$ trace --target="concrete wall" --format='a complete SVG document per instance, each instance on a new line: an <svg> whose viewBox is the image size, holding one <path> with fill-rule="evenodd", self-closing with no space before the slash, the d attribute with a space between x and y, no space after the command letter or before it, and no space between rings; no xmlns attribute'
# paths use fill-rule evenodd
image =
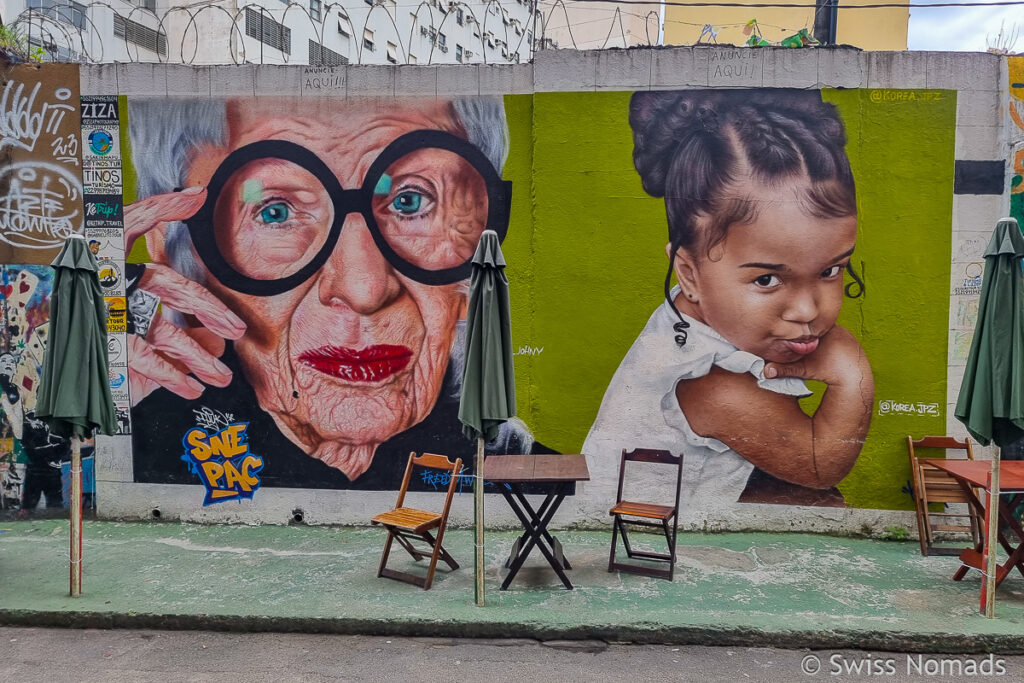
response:
<svg viewBox="0 0 1024 683"><path fill-rule="evenodd" d="M120 189L129 208L140 198L138 180L153 155L138 127L147 101L209 98L239 120L276 97L282 112L335 115L339 131L369 106L422 109L438 99L499 96L512 140L502 176L513 183L511 221L504 247L510 264L520 415L541 448L588 454L593 482L583 483L556 519L556 524L605 524L615 466L604 453L597 460L583 445L617 367L658 303L666 266L663 200L645 194L632 167L632 135L626 119L633 91L746 88L756 100L766 87L816 91L841 114L849 140L846 149L857 182L859 226L853 269L867 289L844 303L838 322L852 331L868 354L876 385L870 427L852 472L838 483L847 507L739 503L711 512L684 500L685 528L804 529L879 533L890 525L912 525L911 499L900 490L909 477L902 438L906 433L963 432L952 417L977 293L963 272L981 254L979 240L1010 207L1004 168L1009 149L1004 120L1007 94L1006 61L990 54L864 53L850 49L758 50L684 48L597 52L543 51L533 64L511 66L310 68L306 67L160 67L153 65L106 65L81 68L82 96L121 96L119 129L125 181ZM181 444L186 431L140 409L132 384L130 433L97 440L99 514L112 518L147 519L158 509L161 517L203 521L286 523L297 509L309 523L362 523L393 503L397 481L365 490L260 485L250 500L203 505L207 492L183 462L171 484L139 471L149 454L138 449L141 442ZM120 263L161 263L162 236L128 246ZM577 277L565 273L564 258L582 239L588 248ZM263 425L253 421L248 436L252 451L270 466L278 454L260 449ZM448 452L456 448L455 437L421 433L422 447ZM472 513L468 487L453 506L455 523L469 523ZM500 500L488 498L488 522L513 523ZM165 412L180 415L207 406L200 398ZM432 494L416 493L409 504L432 503ZM128 375L135 341L125 335ZM254 98L253 103L232 109L231 98ZM635 443L624 420L621 437ZM915 349L916 361L906 362L908 349Z"/></svg>

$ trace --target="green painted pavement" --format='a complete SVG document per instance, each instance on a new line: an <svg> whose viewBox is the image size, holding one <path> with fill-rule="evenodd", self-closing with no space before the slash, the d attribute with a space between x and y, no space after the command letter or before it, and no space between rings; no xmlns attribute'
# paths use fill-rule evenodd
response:
<svg viewBox="0 0 1024 683"><path fill-rule="evenodd" d="M906 651L977 651L1024 652L1024 577L1014 573L998 591L995 621L977 615L979 580L976 572L959 584L949 578L959 564L955 557L920 557L916 544L795 534L681 534L675 582L606 572L609 533L564 530L558 534L574 567L570 574L577 588L566 592L536 552L507 592L497 591L503 559L515 535L508 531L487 534L487 606L473 606L472 531L451 529L445 541L463 568L451 574L441 565L430 592L374 576L385 534L380 529L291 526L250 527L98 522L86 523L84 596L78 600L67 597L67 528L61 521L0 522L0 623L102 627L191 628L478 637L593 638L634 641L834 648L856 647ZM396 548L394 566L414 564Z"/></svg>

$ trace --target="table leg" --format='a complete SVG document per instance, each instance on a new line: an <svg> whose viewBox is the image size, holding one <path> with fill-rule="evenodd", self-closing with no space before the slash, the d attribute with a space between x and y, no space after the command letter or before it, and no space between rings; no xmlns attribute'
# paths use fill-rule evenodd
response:
<svg viewBox="0 0 1024 683"><path fill-rule="evenodd" d="M538 547L567 589L571 590L573 586L565 574L561 565L546 546L544 537L547 526L560 505L566 494L566 485L559 485L547 495L550 500L545 500L543 507L545 514L536 520L531 520L516 506L512 507L523 524L529 538L513 562L508 575L500 587L501 591L506 589L521 568L534 546Z"/></svg>
<svg viewBox="0 0 1024 683"><path fill-rule="evenodd" d="M540 520L547 512L548 507L554 500L554 496L547 496L538 510L534 511L528 500L521 491L521 488L513 491L520 502L520 503L533 520ZM566 569L572 569L571 565L565 557L560 544L548 531L545 527L542 531L544 537L562 566Z"/></svg>

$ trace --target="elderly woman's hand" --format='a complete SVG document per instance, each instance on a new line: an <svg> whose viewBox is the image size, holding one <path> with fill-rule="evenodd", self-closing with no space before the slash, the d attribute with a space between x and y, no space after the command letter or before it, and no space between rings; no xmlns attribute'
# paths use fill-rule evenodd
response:
<svg viewBox="0 0 1024 683"><path fill-rule="evenodd" d="M159 386L187 399L199 398L204 389L202 382L221 387L227 386L232 381L232 371L218 359L225 349L224 339L239 339L247 327L226 305L202 285L186 278L169 267L158 263L147 263L137 287L160 297L161 306L193 317L205 327L181 328L168 321L158 311L152 321L146 336L128 335L129 375L132 403L136 404ZM204 187L193 187L179 192L151 196L124 208L126 254L131 250L136 240L167 222L190 218L202 206L207 194Z"/></svg>

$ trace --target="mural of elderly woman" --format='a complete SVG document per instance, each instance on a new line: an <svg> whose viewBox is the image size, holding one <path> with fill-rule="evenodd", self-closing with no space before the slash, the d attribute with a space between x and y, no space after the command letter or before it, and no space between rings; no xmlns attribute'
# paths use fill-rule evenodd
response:
<svg viewBox="0 0 1024 683"><path fill-rule="evenodd" d="M131 100L129 120L133 159L139 181L139 201L125 208L126 247L144 238L150 262L128 273L130 301L161 305L145 335L128 335L136 481L196 483L181 459L183 435L198 425L245 423L249 449L263 459L262 484L308 488L397 488L408 452L426 450L455 455L468 454L473 446L460 434L457 412L462 323L466 310L470 260L480 233L488 226L506 234L511 186L499 177L508 149L507 126L501 99L323 101L264 99L239 100ZM512 423L489 448L492 453L541 450L521 423Z"/></svg>

